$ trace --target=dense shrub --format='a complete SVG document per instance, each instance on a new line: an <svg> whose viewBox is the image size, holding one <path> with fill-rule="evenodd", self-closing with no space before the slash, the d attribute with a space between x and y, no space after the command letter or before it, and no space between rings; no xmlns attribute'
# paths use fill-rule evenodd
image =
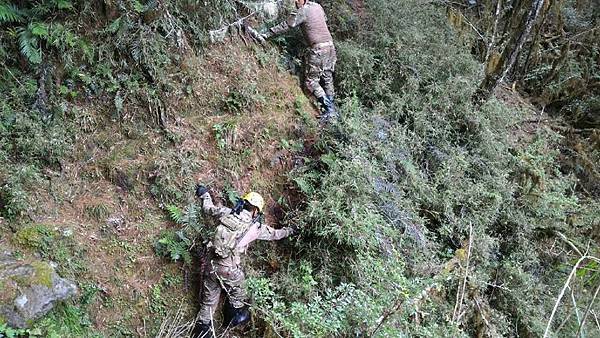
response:
<svg viewBox="0 0 600 338"><path fill-rule="evenodd" d="M584 239L570 216L582 212L583 203L574 191L575 177L559 170L556 133L541 127L531 139L520 139L516 132L525 113L494 100L477 109L468 101L481 77L480 67L449 28L443 12L421 1L396 2L370 1L366 3L368 27L357 36L337 44L339 52L338 86L343 97L341 122L330 127L318 146L323 152L319 159L291 174L299 190L305 194L306 202L298 213L304 236L297 243L296 263L271 277L278 283L255 279L251 285L256 304L276 330L284 329L296 336L366 335L397 336L404 334L422 336L493 336L542 335L555 297L565 277L564 270L575 256L555 254L548 240L560 232L576 242ZM292 286L300 280L310 293ZM578 289L577 297L585 300L585 289Z"/></svg>

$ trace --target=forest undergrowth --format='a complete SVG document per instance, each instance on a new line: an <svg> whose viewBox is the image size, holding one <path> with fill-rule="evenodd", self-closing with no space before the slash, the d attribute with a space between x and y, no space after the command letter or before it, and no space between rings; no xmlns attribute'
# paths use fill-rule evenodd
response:
<svg viewBox="0 0 600 338"><path fill-rule="evenodd" d="M0 3L0 243L23 255L35 255L59 263L59 273L80 283L81 295L58 308L27 331L30 336L155 336L165 322L176 326L193 318L197 305L197 254L212 228L193 202L193 184L199 180L210 185L225 204L249 188L268 195L267 222L300 226L300 236L278 243L256 243L247 259L248 287L252 300L253 322L236 333L246 336L517 337L599 335L600 306L594 296L600 284L600 210L598 182L599 132L573 132L560 117L548 117L509 87L500 87L493 98L479 106L470 99L485 75L484 67L472 54L473 35L457 28L443 3L419 0L392 2L380 0L323 2L338 49L336 80L341 118L336 122L318 130L312 107L292 75L300 62L298 32L275 40L276 47L263 48L234 31L224 44L210 44L208 31L242 16L249 6L218 0L208 5L193 1L52 1Z"/></svg>

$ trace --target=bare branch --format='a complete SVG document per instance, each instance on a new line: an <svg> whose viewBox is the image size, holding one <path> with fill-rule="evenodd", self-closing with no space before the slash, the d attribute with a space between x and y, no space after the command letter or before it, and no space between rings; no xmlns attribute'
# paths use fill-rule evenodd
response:
<svg viewBox="0 0 600 338"><path fill-rule="evenodd" d="M459 289L457 295L457 300L454 311L453 316L453 321L458 321L462 315L461 316L462 309L462 305L464 297L469 270L472 245L473 235L472 236L473 228L472 223L470 223L469 240L467 259L464 276L462 284Z"/></svg>
<svg viewBox="0 0 600 338"><path fill-rule="evenodd" d="M578 306L576 302L573 288L569 287L569 288L571 291L571 298L576 316L578 324L581 326L581 319Z"/></svg>
<svg viewBox="0 0 600 338"><path fill-rule="evenodd" d="M583 261L588 260L593 260L597 262L600 262L598 258L586 255L581 257L575 264L558 296L550 317L548 321L546 329L543 337L545 338L549 337L550 328L557 310L566 290L569 286L572 278L574 277L577 270L579 266Z"/></svg>
<svg viewBox="0 0 600 338"><path fill-rule="evenodd" d="M588 316L591 312L591 309L600 291L600 284L599 284L595 291L594 295L586 308L583 319L582 320L579 325L579 327L575 336L576 337L580 335L583 337L583 327L586 321ZM600 329L600 325L598 325L599 327L599 331ZM596 320L597 322L597 317Z"/></svg>
<svg viewBox="0 0 600 338"><path fill-rule="evenodd" d="M584 255L566 236L559 231L554 231L554 233L558 235L561 239L571 247L580 257Z"/></svg>

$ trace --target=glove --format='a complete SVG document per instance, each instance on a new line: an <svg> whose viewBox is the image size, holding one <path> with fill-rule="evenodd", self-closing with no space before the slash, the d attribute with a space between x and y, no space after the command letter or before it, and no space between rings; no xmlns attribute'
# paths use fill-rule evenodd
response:
<svg viewBox="0 0 600 338"><path fill-rule="evenodd" d="M293 225L293 226L288 227L289 232L290 232L288 236L294 236L299 234L299 229L297 225Z"/></svg>
<svg viewBox="0 0 600 338"><path fill-rule="evenodd" d="M261 34L256 37L256 41L258 41L261 45L265 45L266 43L266 37L265 39L264 34Z"/></svg>
<svg viewBox="0 0 600 338"><path fill-rule="evenodd" d="M199 184L197 184L195 193L197 197L200 197L208 192L208 188L203 185Z"/></svg>
<svg viewBox="0 0 600 338"><path fill-rule="evenodd" d="M260 34L260 38L264 40L266 40L270 39L273 35L274 34L270 31L266 31L268 32L262 33Z"/></svg>

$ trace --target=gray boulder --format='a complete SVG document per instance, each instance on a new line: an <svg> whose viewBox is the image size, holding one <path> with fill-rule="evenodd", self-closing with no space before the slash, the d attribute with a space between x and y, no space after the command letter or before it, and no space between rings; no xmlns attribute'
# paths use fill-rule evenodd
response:
<svg viewBox="0 0 600 338"><path fill-rule="evenodd" d="M52 266L48 263L37 260L21 260L14 258L9 252L0 252L0 322L5 322L12 327L21 328L27 328L37 319L49 312L57 302L67 299L77 293L77 288L74 282L59 277Z"/></svg>

